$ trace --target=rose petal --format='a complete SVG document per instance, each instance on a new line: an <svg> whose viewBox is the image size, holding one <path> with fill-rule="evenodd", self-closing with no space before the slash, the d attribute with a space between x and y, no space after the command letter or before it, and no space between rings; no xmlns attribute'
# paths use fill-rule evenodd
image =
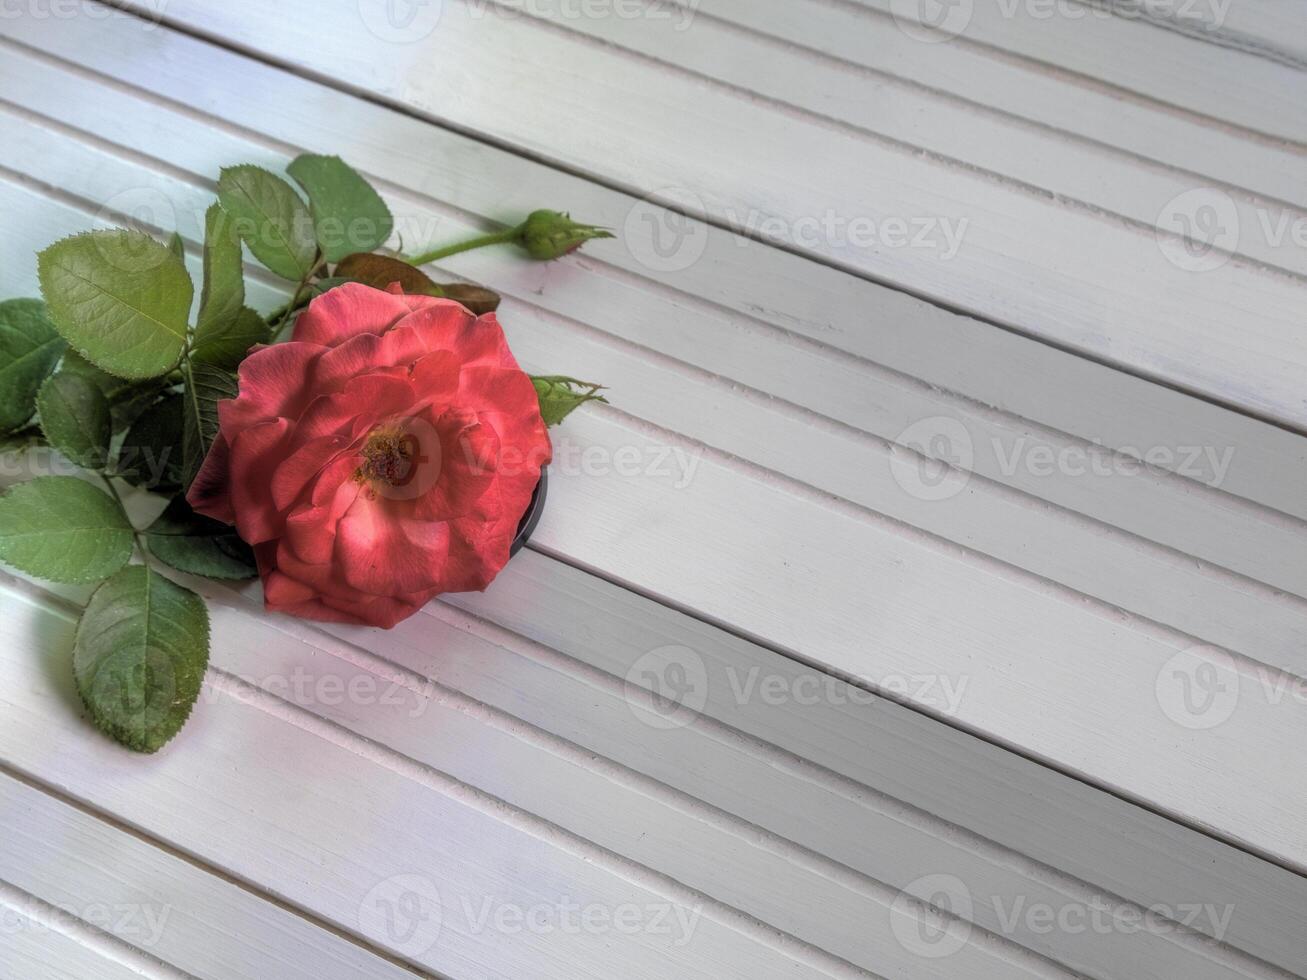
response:
<svg viewBox="0 0 1307 980"><path fill-rule="evenodd" d="M482 424L473 416L447 413L436 421L435 428L440 438L438 474L429 488L416 501L412 517L424 520L446 520L467 515L495 484L500 468L500 443L497 435L489 425ZM499 499L497 494L491 502L497 506ZM482 510L483 516L494 516Z"/></svg>
<svg viewBox="0 0 1307 980"><path fill-rule="evenodd" d="M413 305L407 298L357 283L345 283L315 298L297 318L293 333L293 340L331 346L335 346L357 335L366 333L381 334L401 318L412 313Z"/></svg>
<svg viewBox="0 0 1307 980"><path fill-rule="evenodd" d="M274 504L280 511L290 507L315 477L340 454L350 448L350 440L339 435L331 435L309 440L300 445L278 464L273 474L270 487Z"/></svg>
<svg viewBox="0 0 1307 980"><path fill-rule="evenodd" d="M460 304L450 300L435 300L432 304L424 307L397 323L392 333L406 328L414 331L418 340L428 352L444 350L456 352L463 367L475 366L517 368L517 364L510 351L501 327L492 313L478 318Z"/></svg>
<svg viewBox="0 0 1307 980"><path fill-rule="evenodd" d="M185 498L196 512L227 524L235 524L236 516L231 504L229 481L230 459L230 448L225 436L219 431L189 489Z"/></svg>
<svg viewBox="0 0 1307 980"><path fill-rule="evenodd" d="M287 419L276 419L236 433L230 444L230 498L240 536L252 546L270 540L280 534L282 521L272 500L269 487L273 470L282 454L282 444L291 425Z"/></svg>
<svg viewBox="0 0 1307 980"><path fill-rule="evenodd" d="M407 508L379 496L374 498L362 493L338 524L335 556L346 582L355 589L375 595L416 592L440 586L445 568L450 531L447 523L413 520L404 515Z"/></svg>
<svg viewBox="0 0 1307 980"><path fill-rule="evenodd" d="M406 413L415 400L412 386L407 379L378 373L355 378L348 382L342 391L314 399L297 423L294 442L296 448L316 439L337 434L365 432L381 421Z"/></svg>
<svg viewBox="0 0 1307 980"><path fill-rule="evenodd" d="M312 398L312 392L303 385L316 359L326 352L326 348L312 344L285 343L261 348L245 358L238 369L239 393L237 399L220 401L217 408L222 431L233 432L279 417L295 418L299 416Z"/></svg>

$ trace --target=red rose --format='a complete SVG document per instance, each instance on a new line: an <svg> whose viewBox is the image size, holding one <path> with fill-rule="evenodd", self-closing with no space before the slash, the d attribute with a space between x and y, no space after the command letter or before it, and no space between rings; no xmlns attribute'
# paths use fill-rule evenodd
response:
<svg viewBox="0 0 1307 980"><path fill-rule="evenodd" d="M392 627L440 593L484 589L507 562L512 541L551 449L533 385L515 362L494 314L477 317L453 301L393 293L347 283L315 299L298 319L291 342L255 349L239 367L239 397L218 403L220 432L187 496L195 510L234 525L256 553L268 609L312 619Z"/></svg>

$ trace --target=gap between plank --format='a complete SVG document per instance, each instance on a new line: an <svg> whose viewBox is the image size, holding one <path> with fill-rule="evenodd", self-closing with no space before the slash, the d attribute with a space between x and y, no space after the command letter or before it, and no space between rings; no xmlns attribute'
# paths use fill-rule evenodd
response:
<svg viewBox="0 0 1307 980"><path fill-rule="evenodd" d="M844 265L826 257L808 254L797 246L769 241L735 228L711 214L696 214L661 200L655 195L598 174L589 172L511 142L413 109L400 101L387 99L322 73L264 53L166 16L160 19L141 10L129 1L120 10L141 21L152 23L192 39L430 125L559 172L635 198L648 200L667 210L811 262L903 294L954 315L961 316L1082 359L1152 383L1296 435L1307 435L1307 423L1296 425L1148 372L1020 329L896 283Z"/></svg>

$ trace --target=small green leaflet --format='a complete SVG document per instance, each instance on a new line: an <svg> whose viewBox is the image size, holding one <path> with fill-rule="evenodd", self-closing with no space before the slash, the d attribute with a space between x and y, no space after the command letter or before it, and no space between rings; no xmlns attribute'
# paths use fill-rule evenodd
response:
<svg viewBox="0 0 1307 980"><path fill-rule="evenodd" d="M0 560L36 577L63 583L84 583L98 581L110 575L127 563L133 550L133 530L118 504L106 493L75 477L42 477L13 487L0 497Z"/></svg>
<svg viewBox="0 0 1307 980"><path fill-rule="evenodd" d="M82 377L96 385L108 400L115 432L125 428L152 403L169 384L166 378L155 378L142 381L132 381L111 375L92 364L74 351L67 351L58 369L57 375L71 374Z"/></svg>
<svg viewBox="0 0 1307 980"><path fill-rule="evenodd" d="M606 402L606 398L598 394L603 386L563 376L532 376L531 380L536 389L542 417L548 426L558 425L574 410L589 401Z"/></svg>
<svg viewBox="0 0 1307 980"><path fill-rule="evenodd" d="M211 335L223 333L241 312L245 301L241 246L235 231L235 223L218 203L208 207L205 217L205 239L203 259L204 278L194 338L194 344L204 344Z"/></svg>
<svg viewBox="0 0 1307 980"><path fill-rule="evenodd" d="M23 427L31 418L35 410L35 398L42 383L51 372L65 348L65 344L47 315L44 303L36 299L14 299L0 303L0 433Z"/></svg>
<svg viewBox="0 0 1307 980"><path fill-rule="evenodd" d="M154 753L167 744L184 726L198 697L209 656L209 617L201 597L140 564L121 569L94 592L78 624L74 648L74 671L77 689L95 724L108 735L135 752Z"/></svg>
<svg viewBox="0 0 1307 980"><path fill-rule="evenodd" d="M312 219L306 206L287 181L264 169L250 165L222 168L218 184L219 199L222 207L234 220L234 229L256 258L273 273L292 281L299 281L307 277L316 263L317 249Z"/></svg>
<svg viewBox="0 0 1307 980"><path fill-rule="evenodd" d="M39 279L51 320L60 334L92 363L111 374L134 379L152 378L166 373L178 363L186 341L193 286L182 262L166 247L141 232L118 229L83 233L57 242L38 254Z"/></svg>
<svg viewBox="0 0 1307 980"><path fill-rule="evenodd" d="M145 532L149 551L161 561L183 572L219 579L248 579L257 574L253 553L232 527L193 512L184 497L178 496L171 501L165 511Z"/></svg>
<svg viewBox="0 0 1307 980"><path fill-rule="evenodd" d="M246 356L252 346L270 342L269 325L258 313L247 307L241 307L232 318L221 325L203 332L197 328L190 358L233 371Z"/></svg>
<svg viewBox="0 0 1307 980"><path fill-rule="evenodd" d="M217 409L218 401L237 397L238 383L234 373L210 364L188 361L185 369L184 418L182 449L184 486L189 487L205 458L217 433L219 423Z"/></svg>
<svg viewBox="0 0 1307 980"><path fill-rule="evenodd" d="M292 161L286 170L308 194L317 240L323 255L330 262L336 262L353 253L369 252L385 244L394 228L390 210L377 192L365 179L338 157L304 154Z"/></svg>
<svg viewBox="0 0 1307 980"><path fill-rule="evenodd" d="M170 493L180 488L183 480L183 427L184 417L183 396L178 393L169 393L143 411L125 435L119 448L116 473L133 484L155 492Z"/></svg>
<svg viewBox="0 0 1307 980"><path fill-rule="evenodd" d="M49 444L78 466L93 470L102 470L107 466L112 427L110 406L101 389L91 380L78 374L61 372L47 379L40 389L37 401L41 427Z"/></svg>
<svg viewBox="0 0 1307 980"><path fill-rule="evenodd" d="M173 253L176 258L184 264L186 257L185 246L184 241L178 232L174 231L170 237L168 243L169 250Z"/></svg>

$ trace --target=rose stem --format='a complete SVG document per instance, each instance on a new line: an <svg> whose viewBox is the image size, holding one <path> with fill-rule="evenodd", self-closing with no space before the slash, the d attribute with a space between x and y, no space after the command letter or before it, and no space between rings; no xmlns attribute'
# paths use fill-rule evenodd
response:
<svg viewBox="0 0 1307 980"><path fill-rule="evenodd" d="M520 234L520 228L512 228L503 231L478 237L461 243L437 249L412 257L406 257L402 260L413 266L421 266L455 254L490 245L506 243L516 241Z"/></svg>

